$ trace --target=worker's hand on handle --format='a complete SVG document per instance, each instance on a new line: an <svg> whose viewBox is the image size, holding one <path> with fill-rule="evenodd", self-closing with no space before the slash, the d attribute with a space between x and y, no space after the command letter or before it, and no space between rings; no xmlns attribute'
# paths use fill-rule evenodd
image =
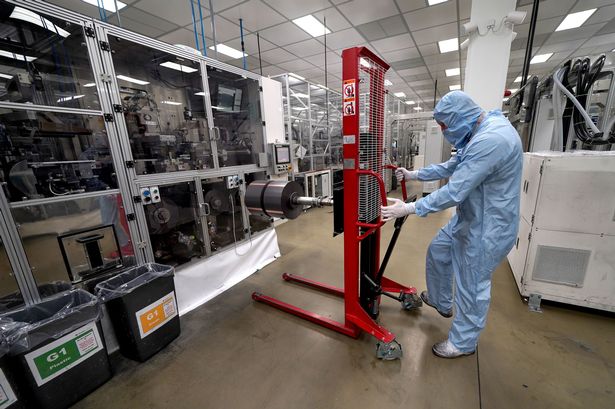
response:
<svg viewBox="0 0 615 409"><path fill-rule="evenodd" d="M404 217L408 215L416 213L415 206L415 202L406 203L399 199L393 198L387 198L387 201L394 203L389 206L381 206L381 214L384 222L397 218Z"/></svg>
<svg viewBox="0 0 615 409"><path fill-rule="evenodd" d="M418 172L417 170L413 171L410 171L405 168L401 167L400 167L396 169L395 174L398 181L403 181L404 179L409 180L417 180L418 178Z"/></svg>

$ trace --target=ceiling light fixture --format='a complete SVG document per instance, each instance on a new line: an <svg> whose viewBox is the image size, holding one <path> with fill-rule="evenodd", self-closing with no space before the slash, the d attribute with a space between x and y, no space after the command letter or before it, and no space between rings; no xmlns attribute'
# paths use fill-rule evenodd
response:
<svg viewBox="0 0 615 409"><path fill-rule="evenodd" d="M544 54L540 54L536 55L530 60L530 64L544 63L545 62L554 54L552 53L546 53Z"/></svg>
<svg viewBox="0 0 615 409"><path fill-rule="evenodd" d="M205 93L202 91L198 92L197 92L193 95L201 96L205 96Z"/></svg>
<svg viewBox="0 0 615 409"><path fill-rule="evenodd" d="M214 47L215 46L210 46L209 49L214 50L232 58L235 59L241 58L245 56L248 56L248 54L241 51L235 49L224 44L218 44Z"/></svg>
<svg viewBox="0 0 615 409"><path fill-rule="evenodd" d="M306 98L310 97L308 95L303 93L298 93L294 92L293 91L292 96L299 98Z"/></svg>
<svg viewBox="0 0 615 409"><path fill-rule="evenodd" d="M459 90L461 90L461 85L457 84L455 85L450 85L449 88L450 91Z"/></svg>
<svg viewBox="0 0 615 409"><path fill-rule="evenodd" d="M295 24L312 36L317 37L328 34L332 32L311 14L303 17L292 20Z"/></svg>
<svg viewBox="0 0 615 409"><path fill-rule="evenodd" d="M449 0L427 0L428 7L429 6L431 6L443 3Z"/></svg>
<svg viewBox="0 0 615 409"><path fill-rule="evenodd" d="M69 32L60 28L49 20L45 18L38 14L24 8L16 6L9 17L31 23L55 33L65 38L71 34Z"/></svg>
<svg viewBox="0 0 615 409"><path fill-rule="evenodd" d="M149 84L149 82L122 75L117 75L116 77L121 80L122 80L140 85L145 85Z"/></svg>
<svg viewBox="0 0 615 409"><path fill-rule="evenodd" d="M72 100L75 100L84 97L84 95L74 95L76 96L71 96L63 97L57 100L58 103L64 102Z"/></svg>
<svg viewBox="0 0 615 409"><path fill-rule="evenodd" d="M460 68L454 68L450 69L446 69L445 72L447 77L460 75Z"/></svg>
<svg viewBox="0 0 615 409"><path fill-rule="evenodd" d="M13 78L13 75L5 74L4 73L0 73L0 78L11 79Z"/></svg>
<svg viewBox="0 0 615 409"><path fill-rule="evenodd" d="M556 29L555 31L561 31L580 27L597 9L595 7L594 9L590 9L583 11L568 14Z"/></svg>
<svg viewBox="0 0 615 409"><path fill-rule="evenodd" d="M305 77L299 75L294 73L289 73L289 75L297 79L301 80L305 80Z"/></svg>
<svg viewBox="0 0 615 409"><path fill-rule="evenodd" d="M384 85L387 86L392 86L393 84L390 80L386 79L384 81Z"/></svg>
<svg viewBox="0 0 615 409"><path fill-rule="evenodd" d="M416 102L412 100L409 100L405 101L405 104L409 105L413 105L417 103Z"/></svg>
<svg viewBox="0 0 615 409"><path fill-rule="evenodd" d="M176 105L182 105L182 103L174 101L173 101L164 100L160 102L163 104L178 106Z"/></svg>
<svg viewBox="0 0 615 409"><path fill-rule="evenodd" d="M92 87L94 87L97 85L94 83L87 83L82 86L88 88Z"/></svg>
<svg viewBox="0 0 615 409"><path fill-rule="evenodd" d="M0 56L10 58L17 60L29 62L36 60L37 57L27 56L10 52L4 50L0 50Z"/></svg>
<svg viewBox="0 0 615 409"><path fill-rule="evenodd" d="M161 63L160 66L161 66L172 69L182 72L187 73L192 73L198 71L197 69L187 66L172 62L168 61L168 62Z"/></svg>
<svg viewBox="0 0 615 409"><path fill-rule="evenodd" d="M395 92L393 95L396 97L401 98L405 98L406 96L407 95L403 92Z"/></svg>
<svg viewBox="0 0 615 409"><path fill-rule="evenodd" d="M444 53L458 50L459 47L458 38L452 38L446 40L438 41L438 45L439 47L440 53Z"/></svg>
<svg viewBox="0 0 615 409"><path fill-rule="evenodd" d="M86 3L87 3L96 7L100 7L101 2L102 3L102 7L107 11L114 13L116 10L115 6L116 0L81 0ZM117 1L117 6L119 10L123 9L127 5L121 1Z"/></svg>

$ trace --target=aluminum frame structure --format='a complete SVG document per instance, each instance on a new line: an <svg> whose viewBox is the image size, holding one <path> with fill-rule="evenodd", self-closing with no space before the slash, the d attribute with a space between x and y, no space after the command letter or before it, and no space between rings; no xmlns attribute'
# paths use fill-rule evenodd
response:
<svg viewBox="0 0 615 409"><path fill-rule="evenodd" d="M0 107L26 111L42 111L99 117L104 118L105 129L117 180L117 188L94 192L77 193L64 196L9 202L4 192L0 188L0 238L4 244L18 286L26 304L31 304L41 300L36 281L19 234L20 227L12 216L12 211L24 207L58 203L109 195L120 195L130 238L134 252L134 263L154 262L155 258L151 243L143 203L137 200L142 186L163 186L180 183L195 183L198 206L194 209L205 241L203 245L207 256L212 255L207 228L206 214L203 210L202 180L235 175L244 181L247 176L267 171L259 163L222 167L218 160L218 143L220 132L213 114L208 81L208 66L242 77L258 81L259 88L262 93L261 76L163 42L42 2L23 0L3 0L4 2L66 21L81 27L100 105L100 110L96 110L0 101ZM122 101L109 39L111 35L144 47L148 47L197 64L202 81L202 91L214 164L212 169L202 169L143 175L138 175L133 165L134 161L124 113L121 108ZM251 240L254 235L259 233L251 229L249 213L242 202L242 215L245 239L236 241L235 245ZM257 126L262 126L262 153L265 153L266 141L265 117ZM260 116L264 115L263 98L259 93L259 104ZM245 184L239 184L240 195L245 193ZM271 224L266 230L273 228Z"/></svg>
<svg viewBox="0 0 615 409"><path fill-rule="evenodd" d="M380 245L381 228L385 224L380 215L380 206L387 202L383 176L385 167L383 143L384 135L384 74L390 66L365 47L355 47L343 51L343 80L344 114L343 118L344 148L344 288L339 288L290 274L283 274L283 280L299 283L344 299L344 322L339 322L259 293L253 293L253 299L340 333L355 338L363 331L379 339L377 354L380 359L398 359L401 355L401 347L395 340L395 335L375 321L378 315L381 294L401 301L407 310L421 305L403 302L409 298L418 297L416 288L402 285L385 277L384 272L405 218L398 219L395 223L395 232L381 264ZM405 200L407 195L404 182L401 184ZM367 87L362 94L361 87ZM390 294L397 293L399 298Z"/></svg>

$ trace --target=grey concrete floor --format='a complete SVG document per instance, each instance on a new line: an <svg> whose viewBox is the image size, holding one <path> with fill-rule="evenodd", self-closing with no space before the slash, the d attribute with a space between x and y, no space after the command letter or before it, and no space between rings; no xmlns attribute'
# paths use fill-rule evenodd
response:
<svg viewBox="0 0 615 409"><path fill-rule="evenodd" d="M76 406L80 408L207 408L328 409L357 408L574 408L615 409L615 320L613 316L543 304L543 314L531 313L519 295L506 260L494 273L491 309L487 326L481 338L478 354L450 361L437 358L430 353L432 344L446 338L450 322L427 306L416 312L404 312L396 302L383 298L380 322L395 333L404 350L403 360L385 362L375 359L375 339L363 334L357 341L253 301L249 296L255 290L338 320L344 320L341 300L280 280L281 273L290 272L342 286L343 237L331 238L332 216L329 209L316 209L277 228L282 257L265 268L202 307L182 317L182 336L143 365L114 355L115 377ZM425 250L438 228L447 222L450 212L422 218L412 217L408 219L388 268L388 277L424 289ZM387 244L393 228L390 222L384 229L383 242Z"/></svg>

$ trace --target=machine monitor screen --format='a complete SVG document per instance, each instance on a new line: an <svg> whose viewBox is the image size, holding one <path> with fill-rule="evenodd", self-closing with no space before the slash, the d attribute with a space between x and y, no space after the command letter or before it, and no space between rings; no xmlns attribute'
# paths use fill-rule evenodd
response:
<svg viewBox="0 0 615 409"><path fill-rule="evenodd" d="M218 110L225 111L237 112L241 110L242 89L229 87L222 85L218 85L217 102L216 107Z"/></svg>
<svg viewBox="0 0 615 409"><path fill-rule="evenodd" d="M289 164L290 162L290 146L286 145L282 145L278 146L275 146L276 163L279 164Z"/></svg>

